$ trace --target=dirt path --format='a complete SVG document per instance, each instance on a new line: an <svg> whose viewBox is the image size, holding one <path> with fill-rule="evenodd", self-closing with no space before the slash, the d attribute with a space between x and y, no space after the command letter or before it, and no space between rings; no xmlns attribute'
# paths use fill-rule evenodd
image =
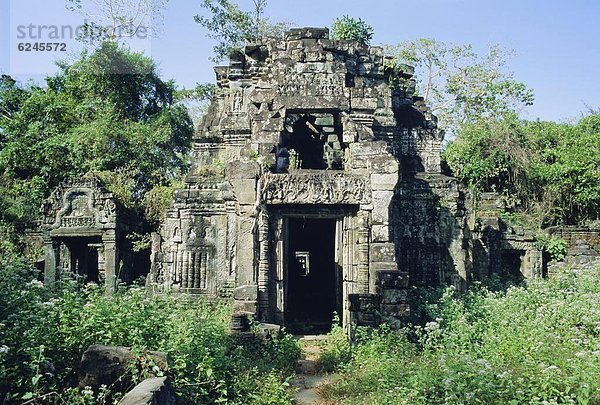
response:
<svg viewBox="0 0 600 405"><path fill-rule="evenodd" d="M322 335L312 335L310 336L303 336L299 338L304 354L304 359L299 361L297 368L296 375L292 380L291 385L298 390L294 395L295 404L301 405L316 404L324 404L326 403L320 396L319 392L323 387L336 381L339 376L334 374L327 374L320 371L317 364L317 360L321 352L321 345L327 337Z"/></svg>

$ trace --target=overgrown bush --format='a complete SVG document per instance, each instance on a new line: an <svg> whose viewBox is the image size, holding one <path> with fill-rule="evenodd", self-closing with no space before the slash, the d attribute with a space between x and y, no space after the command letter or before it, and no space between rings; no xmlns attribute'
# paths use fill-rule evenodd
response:
<svg viewBox="0 0 600 405"><path fill-rule="evenodd" d="M317 361L319 368L326 372L332 372L337 370L339 366L346 363L350 360L352 355L351 346L346 332L342 326L340 326L339 318L336 313L332 323L332 328L322 348L322 351Z"/></svg>
<svg viewBox="0 0 600 405"><path fill-rule="evenodd" d="M134 352L141 353L147 350L165 351L169 359L169 374L173 379L175 390L189 403L290 403L287 380L299 355L298 345L290 336L283 334L264 339L258 339L249 344L228 334L230 307L224 304L212 303L184 296L148 296L143 288L122 288L115 296L106 296L101 287L92 284L84 285L77 280L65 278L51 288L46 288L38 279L38 272L18 256L4 259L0 271L0 402L12 403L28 399L44 398L45 402L66 403L100 403L106 392L77 391L77 384L78 364L85 349L92 344L105 344L131 347Z"/></svg>
<svg viewBox="0 0 600 405"><path fill-rule="evenodd" d="M335 40L350 40L357 41L365 45L369 45L374 33L373 27L361 19L355 19L346 15L341 18L335 19L331 28L331 38Z"/></svg>
<svg viewBox="0 0 600 405"><path fill-rule="evenodd" d="M522 286L513 286L504 291L493 292L478 285L462 296L449 287L436 305L430 305L430 314L435 318L425 325L394 332L384 328L359 340L352 353L352 358L342 369L342 379L328 390L327 396L351 403L513 403L576 403L583 404L600 403L600 306L600 266L581 273L564 272L549 280L532 280ZM413 342L409 335L417 337Z"/></svg>

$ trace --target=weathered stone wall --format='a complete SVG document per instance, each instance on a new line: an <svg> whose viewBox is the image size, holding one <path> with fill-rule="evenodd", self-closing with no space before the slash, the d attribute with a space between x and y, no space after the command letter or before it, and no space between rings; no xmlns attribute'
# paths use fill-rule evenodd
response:
<svg viewBox="0 0 600 405"><path fill-rule="evenodd" d="M157 289L173 288L194 293L221 294L233 292L236 312L257 314L261 321L286 323L288 222L293 218L326 218L335 222L335 259L341 282L342 317L344 324L369 315L361 309L368 302L374 303L382 318L399 319L408 313L405 291L409 283L423 285L448 281L464 286L471 272L470 236L466 224L465 191L455 179L440 175L440 148L443 134L422 98L416 97L413 68L389 69L382 49L353 42L329 40L327 29L305 28L288 31L284 40L272 39L247 44L243 52L232 56L229 66L215 68L218 89L194 137L194 163L185 189L175 192L175 201L154 244L152 282ZM197 263L198 251L208 254ZM205 288L197 288L198 279Z"/></svg>
<svg viewBox="0 0 600 405"><path fill-rule="evenodd" d="M125 236L130 226L127 213L116 201L113 195L106 190L97 178L71 178L63 181L42 204L43 219L38 230L38 238L41 237L44 253L44 278L46 283L53 283L62 271L78 273L88 281L103 282L109 292L115 288L117 270L121 270L121 278L125 281L131 281L132 273L133 253Z"/></svg>
<svg viewBox="0 0 600 405"><path fill-rule="evenodd" d="M548 229L548 233L553 236L562 238L567 242L569 247L573 247L578 243L575 243L579 240L585 241L586 244L598 254L600 255L600 230L590 228L581 226L563 226L561 227L553 227Z"/></svg>

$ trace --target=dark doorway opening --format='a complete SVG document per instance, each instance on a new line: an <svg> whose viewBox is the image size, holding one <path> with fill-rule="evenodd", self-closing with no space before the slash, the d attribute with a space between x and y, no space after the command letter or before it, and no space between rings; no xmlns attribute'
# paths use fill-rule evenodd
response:
<svg viewBox="0 0 600 405"><path fill-rule="evenodd" d="M502 268L502 274L512 280L520 280L524 277L521 270L522 268L522 264L525 252L520 250L502 250L501 254Z"/></svg>
<svg viewBox="0 0 600 405"><path fill-rule="evenodd" d="M287 287L286 312L286 323L289 330L293 333L326 333L330 331L333 315L341 306L341 277L337 274L339 270L335 262L335 252L336 246L335 239L336 219L326 219L289 218L288 227Z"/></svg>
<svg viewBox="0 0 600 405"><path fill-rule="evenodd" d="M69 267L71 271L78 274L83 277L85 282L99 282L99 254L98 249L102 246L100 237L69 237L62 240L69 250Z"/></svg>

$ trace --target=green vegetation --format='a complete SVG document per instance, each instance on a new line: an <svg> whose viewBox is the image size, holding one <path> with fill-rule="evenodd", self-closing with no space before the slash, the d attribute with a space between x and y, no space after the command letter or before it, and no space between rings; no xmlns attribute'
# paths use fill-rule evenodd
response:
<svg viewBox="0 0 600 405"><path fill-rule="evenodd" d="M207 30L207 36L218 41L213 50L215 55L210 58L213 62L219 62L225 60L230 56L242 51L245 41L267 36L282 37L289 24L281 22L272 23L269 19L264 17L264 10L267 5L267 0L253 0L254 13L242 10L233 2L229 0L203 0L201 6L205 10L205 15L199 14L193 17L195 21Z"/></svg>
<svg viewBox="0 0 600 405"><path fill-rule="evenodd" d="M182 296L150 296L142 287L120 287L115 296L106 297L100 287L66 277L51 288L42 287L39 273L21 257L21 247L13 243L38 217L41 202L65 177L91 175L99 177L122 204L138 215L140 228L128 236L137 250L149 248L148 232L159 222L187 168L193 126L182 100L204 100L214 95L215 85L200 84L193 90L178 90L174 83L159 78L154 60L103 39L118 39L110 32L97 32L100 20L91 22L84 39L95 47L70 64L60 63L60 72L46 78L44 85L20 84L5 74L0 77L0 402L98 403L106 399L111 387L96 392L76 389L79 359L89 344L127 345L141 356L150 349L168 353L172 380L178 393L192 403L238 403L279 404L292 402L287 382L301 351L288 334L241 342L228 334L230 306ZM475 285L464 295L452 290L420 289L411 307L413 323L401 331L358 329L352 345L336 321L319 365L326 371L339 371L343 378L327 391L331 400L355 403L600 403L600 267L579 273L564 273L548 280L533 280L522 286L494 288ZM505 69L509 53L495 46L481 56L469 45L458 46L420 38L391 48L396 57L386 68L403 71L406 64L416 65L419 92L440 120L440 126L455 136L443 153L448 168L477 194L491 190L502 194L519 211L505 214L505 220L541 228L558 224L579 224L600 219L600 114L597 110L575 123L533 122L520 119L519 110L533 102L533 92ZM267 0L253 0L254 12L243 11L231 0L202 0L205 13L194 18L216 42L214 62L240 52L245 41L269 35L281 36L287 24L273 23L263 16ZM331 38L369 44L375 31L365 21L345 16L332 23ZM537 243L556 261L564 258L567 248L565 240L540 236ZM133 30L143 22L132 20L130 10L109 8L103 12L114 28L126 23ZM151 15L165 4L163 0L120 1L127 6L145 5L143 16ZM198 169L197 176L222 174L221 161ZM136 382L145 377L153 367L150 363L131 373ZM88 16L85 1L67 0L68 6Z"/></svg>
<svg viewBox="0 0 600 405"><path fill-rule="evenodd" d="M559 224L576 224L597 219L600 212L600 113L581 118L576 124L561 124L537 121L533 122L521 120L514 114L508 114L496 119L483 118L462 126L456 139L447 146L443 156L455 175L477 192L486 191L497 191L517 204L523 213L533 218L539 228Z"/></svg>
<svg viewBox="0 0 600 405"><path fill-rule="evenodd" d="M281 334L271 338L240 341L228 333L231 310L228 305L211 303L185 296L148 296L143 287L123 288L114 296L105 296L101 287L92 284L84 285L73 279L64 279L52 289L43 287L36 270L17 257L1 256L0 261L0 402L11 403L44 397L48 403L100 403L110 390L95 392L77 389L78 364L85 349L92 344L126 345L141 355L148 350L164 351L170 360L167 375L172 377L176 391L191 403L234 403L279 404L290 403L290 391L287 387L287 378L292 373L300 352L298 345L289 335ZM134 382L144 378L153 365L148 364L134 372Z"/></svg>
<svg viewBox="0 0 600 405"><path fill-rule="evenodd" d="M150 58L124 49L113 42L105 42L92 53L84 52L80 59L71 64L61 64L58 74L47 77L45 87L32 84L22 86L6 75L2 76L0 85L0 220L13 224L19 230L36 219L41 202L57 184L67 177L93 173L102 179L124 206L139 211L142 218L144 209L151 212L156 206L144 208L144 203L152 200L143 196L156 187L167 187L187 169L187 153L191 144L192 125L185 107L174 102L175 84L158 78L155 64Z"/></svg>
<svg viewBox="0 0 600 405"><path fill-rule="evenodd" d="M470 44L456 45L442 42L428 38L420 38L413 41L406 41L394 46L388 46L385 51L394 56L397 64L407 64L415 67L417 85L417 94L422 97L440 121L440 127L455 136L464 124L475 122L482 118L497 118L532 104L534 99L532 90L514 78L512 73L506 68L511 52L494 45L484 54L477 53Z"/></svg>
<svg viewBox="0 0 600 405"><path fill-rule="evenodd" d="M443 157L452 174L468 185L477 197L480 192L494 191L502 194L517 210L513 216L518 222L539 228L562 224L580 224L598 219L600 208L600 114L594 111L574 124L534 121L520 119L521 110L534 102L533 91L516 79L507 67L510 52L497 46L492 46L486 54L480 55L469 45L453 45L421 37L386 49L395 56L389 68L400 67L406 64L415 66L419 94L439 119L439 127L449 133L450 143L446 146Z"/></svg>
<svg viewBox="0 0 600 405"><path fill-rule="evenodd" d="M357 41L365 45L369 45L374 33L373 27L371 26L361 19L355 19L345 15L341 18L335 19L331 28L331 38L335 40L350 40Z"/></svg>
<svg viewBox="0 0 600 405"><path fill-rule="evenodd" d="M400 332L393 332L384 327L377 331L361 330L357 332L357 344L352 347L351 360L338 366L343 377L327 391L328 398L346 403L427 404L438 403L495 403L499 404L542 403L567 403L590 404L600 402L600 336L598 332L600 316L600 266L578 273L566 272L547 280L532 280L523 286L515 286L496 292L476 285L462 296L451 288L444 291L440 299L427 301L425 306L429 321L421 325L413 325Z"/></svg>

